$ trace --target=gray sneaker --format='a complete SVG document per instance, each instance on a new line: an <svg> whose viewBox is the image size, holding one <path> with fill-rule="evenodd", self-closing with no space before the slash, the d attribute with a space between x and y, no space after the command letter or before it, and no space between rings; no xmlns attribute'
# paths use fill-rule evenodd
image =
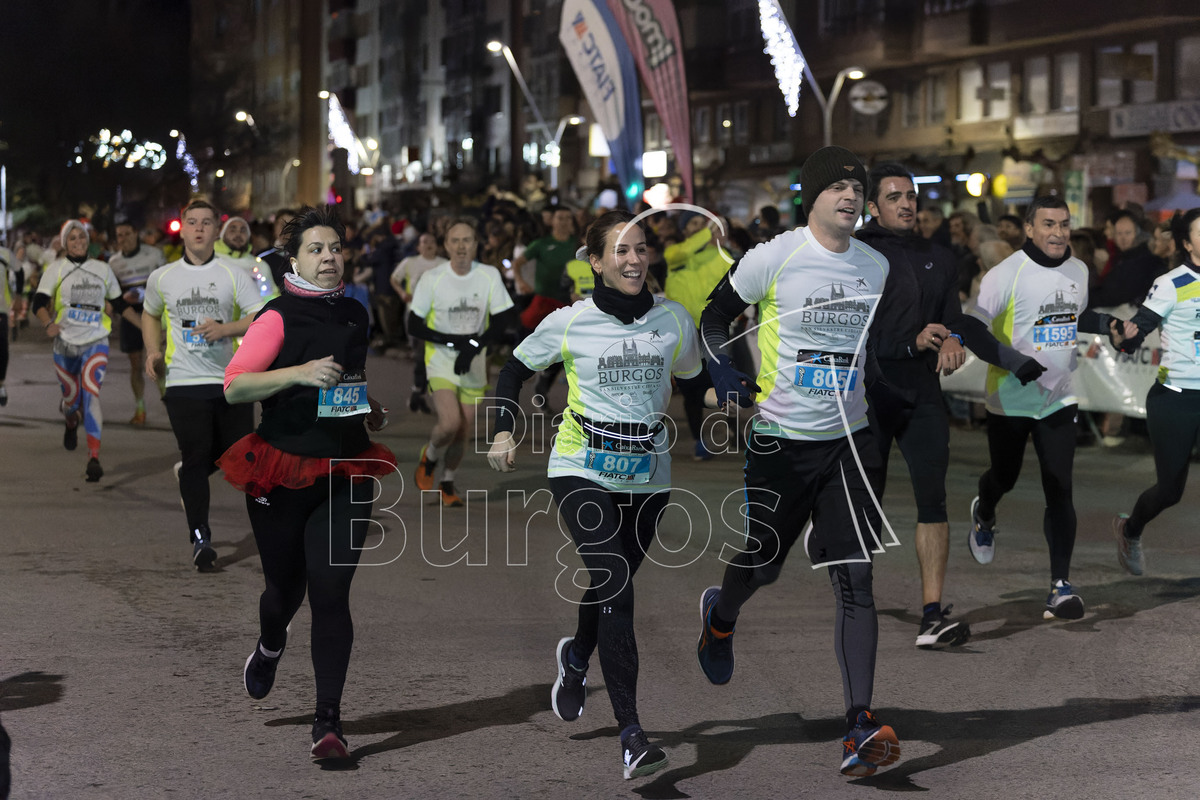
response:
<svg viewBox="0 0 1200 800"><path fill-rule="evenodd" d="M1074 620L1082 618L1085 612L1084 602L1074 591L1072 586L1069 582L1060 579L1053 584L1047 599L1044 614L1045 619L1059 619Z"/></svg>
<svg viewBox="0 0 1200 800"><path fill-rule="evenodd" d="M1141 541L1140 537L1132 538L1125 535L1126 526L1128 518L1128 514L1118 514L1113 521L1113 527L1114 535L1117 541L1117 550L1118 560L1122 568L1127 572L1135 576L1141 576L1144 572L1145 564Z"/></svg>
<svg viewBox="0 0 1200 800"><path fill-rule="evenodd" d="M995 528L995 520L985 524L978 516L979 497L977 495L972 501L970 506L971 528L969 535L969 547L972 555L979 564L990 564L994 557L995 546L994 542Z"/></svg>

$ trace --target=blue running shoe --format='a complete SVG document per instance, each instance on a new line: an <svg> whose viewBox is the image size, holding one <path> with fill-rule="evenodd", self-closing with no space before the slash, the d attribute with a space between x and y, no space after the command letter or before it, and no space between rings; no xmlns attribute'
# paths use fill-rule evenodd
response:
<svg viewBox="0 0 1200 800"><path fill-rule="evenodd" d="M1044 619L1058 619L1075 620L1084 617L1085 608L1083 600L1075 594L1070 583L1063 580L1057 580L1053 585L1046 602L1046 609L1044 613Z"/></svg>
<svg viewBox="0 0 1200 800"><path fill-rule="evenodd" d="M700 606L702 618L702 629L697 646L697 656L701 669L710 682L716 685L724 685L731 679L734 668L734 655L732 643L733 631L722 633L713 630L710 622L712 613L720 594L720 587L714 586L703 591Z"/></svg>
<svg viewBox="0 0 1200 800"><path fill-rule="evenodd" d="M712 460L713 454L706 446L702 440L697 440L694 447L694 460L699 462Z"/></svg>
<svg viewBox="0 0 1200 800"><path fill-rule="evenodd" d="M994 521L986 525L979 517L977 511L980 497L976 496L971 503L970 510L972 525L969 535L969 546L972 555L979 564L990 564L994 557L994 536L996 532Z"/></svg>
<svg viewBox="0 0 1200 800"><path fill-rule="evenodd" d="M843 759L840 770L843 775L855 777L866 777L874 774L878 769L889 766L897 761L901 754L901 749L897 738L892 728L886 725L880 725L870 711L861 711L858 716L855 727L848 732L843 739Z"/></svg>

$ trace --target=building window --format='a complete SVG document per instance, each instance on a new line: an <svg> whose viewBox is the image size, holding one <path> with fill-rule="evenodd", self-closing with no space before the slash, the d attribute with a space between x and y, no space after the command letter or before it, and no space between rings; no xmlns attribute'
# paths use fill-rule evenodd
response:
<svg viewBox="0 0 1200 800"><path fill-rule="evenodd" d="M1040 115L1046 114L1050 109L1050 59L1044 55L1026 60L1024 70L1022 111L1027 114Z"/></svg>
<svg viewBox="0 0 1200 800"><path fill-rule="evenodd" d="M1095 105L1102 108L1121 105L1123 101L1122 93L1121 60L1123 49L1118 46L1099 48L1097 53Z"/></svg>
<svg viewBox="0 0 1200 800"><path fill-rule="evenodd" d="M1008 119L1011 115L1011 70L1009 62L995 62L987 65L987 87L983 92L984 98L984 117L992 119Z"/></svg>
<svg viewBox="0 0 1200 800"><path fill-rule="evenodd" d="M905 128L915 128L920 126L922 117L921 98L921 83L917 81L905 81L901 94L901 125Z"/></svg>
<svg viewBox="0 0 1200 800"><path fill-rule="evenodd" d="M1157 41L1137 43L1127 50L1120 46L1098 48L1096 62L1096 107L1112 107L1127 103L1149 103L1157 100Z"/></svg>
<svg viewBox="0 0 1200 800"><path fill-rule="evenodd" d="M1181 39L1177 42L1176 93L1178 99L1195 99L1200 98L1200 35Z"/></svg>
<svg viewBox="0 0 1200 800"><path fill-rule="evenodd" d="M1147 63L1146 58L1140 59L1131 66L1131 75L1135 77L1130 82L1130 98L1132 103L1151 103L1157 101L1158 48L1156 40L1135 44L1131 49L1131 53L1135 56L1149 57Z"/></svg>
<svg viewBox="0 0 1200 800"><path fill-rule="evenodd" d="M929 75L926 79L926 124L930 126L944 125L946 119L948 91L946 74L941 73Z"/></svg>
<svg viewBox="0 0 1200 800"><path fill-rule="evenodd" d="M706 145L710 144L712 140L711 133L711 108L707 106L696 107L693 112L693 136L697 143L702 145Z"/></svg>
<svg viewBox="0 0 1200 800"><path fill-rule="evenodd" d="M981 97L983 86L983 72L981 67L976 64L962 66L959 71L959 97L958 120L962 122L977 122L983 118L983 104Z"/></svg>
<svg viewBox="0 0 1200 800"><path fill-rule="evenodd" d="M1052 106L1055 110L1066 111L1078 111L1080 107L1079 89L1080 85L1080 57L1078 52L1070 52L1054 56L1054 77Z"/></svg>
<svg viewBox="0 0 1200 800"><path fill-rule="evenodd" d="M745 145L749 143L751 136L749 102L742 101L734 104L733 127L734 143L738 145Z"/></svg>
<svg viewBox="0 0 1200 800"><path fill-rule="evenodd" d="M663 130L660 116L656 113L651 112L646 115L644 127L645 133L645 148L648 150L658 150L663 143Z"/></svg>
<svg viewBox="0 0 1200 800"><path fill-rule="evenodd" d="M717 105L715 122L717 138L717 144L724 146L732 144L734 123L732 117L732 108L730 103L722 103Z"/></svg>

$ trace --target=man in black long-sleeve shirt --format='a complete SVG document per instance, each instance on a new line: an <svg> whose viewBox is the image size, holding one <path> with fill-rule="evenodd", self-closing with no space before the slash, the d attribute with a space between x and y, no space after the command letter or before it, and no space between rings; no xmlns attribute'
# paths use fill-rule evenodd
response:
<svg viewBox="0 0 1200 800"><path fill-rule="evenodd" d="M901 164L880 164L871 171L868 205L872 218L860 231L857 237L889 258L890 271L870 331L881 373L887 381L914 403L911 408L899 409L885 397L872 397L871 418L882 457L882 468L875 478L877 493L883 494L887 462L894 438L909 467L917 505L916 548L922 576L923 617L916 645L924 649L962 644L970 636L967 622L950 618L941 602L948 555L948 523L945 486L949 457L949 427L937 373L957 369L965 361L964 343L983 359L1032 378L1041 371L1036 361L1011 351L1003 354L994 337L975 319L962 316L957 287L958 267L954 253L916 234L917 196L912 176Z"/></svg>

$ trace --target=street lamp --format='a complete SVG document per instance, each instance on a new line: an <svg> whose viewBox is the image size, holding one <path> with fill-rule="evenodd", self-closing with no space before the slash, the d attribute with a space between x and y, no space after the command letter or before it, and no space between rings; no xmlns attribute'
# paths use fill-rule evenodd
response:
<svg viewBox="0 0 1200 800"><path fill-rule="evenodd" d="M560 142L567 125L576 126L586 122L586 118L579 115L568 115L560 118L551 146L548 149L546 159L550 167L550 187L558 189L558 169L561 163L561 153Z"/></svg>
<svg viewBox="0 0 1200 800"><path fill-rule="evenodd" d="M535 101L511 50L507 45L495 40L487 42L486 48L491 52L503 54L527 101L539 125L548 141L552 141L553 137Z"/></svg>
<svg viewBox="0 0 1200 800"><path fill-rule="evenodd" d="M828 99L824 95L809 66L805 62L804 71L808 78L814 94L817 99L822 111L823 121L824 146L830 146L832 142L832 115L834 107L846 80L859 80L865 77L866 73L864 69L856 66L846 67L839 71Z"/></svg>

